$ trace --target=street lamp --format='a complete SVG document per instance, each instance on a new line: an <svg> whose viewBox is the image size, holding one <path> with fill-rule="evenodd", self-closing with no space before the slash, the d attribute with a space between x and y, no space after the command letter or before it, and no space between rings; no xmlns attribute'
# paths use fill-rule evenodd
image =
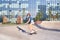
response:
<svg viewBox="0 0 60 40"><path fill-rule="evenodd" d="M50 3L48 1L47 6L48 6L47 10L49 15L48 18L50 21Z"/></svg>
<svg viewBox="0 0 60 40"><path fill-rule="evenodd" d="M57 13L57 20L59 17L58 16L60 15L58 15L60 4L58 2L57 4L58 8Z"/></svg>

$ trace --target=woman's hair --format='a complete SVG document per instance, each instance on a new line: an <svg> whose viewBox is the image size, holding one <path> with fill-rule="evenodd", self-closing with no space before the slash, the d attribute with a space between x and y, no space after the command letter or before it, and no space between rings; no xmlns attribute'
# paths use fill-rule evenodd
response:
<svg viewBox="0 0 60 40"><path fill-rule="evenodd" d="M29 14L28 12L27 17L28 15L31 16L30 12Z"/></svg>

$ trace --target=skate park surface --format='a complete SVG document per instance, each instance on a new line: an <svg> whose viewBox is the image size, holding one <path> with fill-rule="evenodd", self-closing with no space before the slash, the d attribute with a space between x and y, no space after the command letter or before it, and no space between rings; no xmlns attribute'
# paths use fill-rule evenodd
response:
<svg viewBox="0 0 60 40"><path fill-rule="evenodd" d="M37 30L37 34L29 35L26 33L22 33L24 32L18 31L17 27L16 29L17 25L11 25L5 24L7 25L0 24L0 40L60 40L60 32L54 31L52 31L40 29L35 26L33 27ZM47 28L60 29L60 22L58 21L43 21L40 25L43 27ZM30 25L28 24L23 24L19 25L20 27L28 32L29 32L28 26Z"/></svg>

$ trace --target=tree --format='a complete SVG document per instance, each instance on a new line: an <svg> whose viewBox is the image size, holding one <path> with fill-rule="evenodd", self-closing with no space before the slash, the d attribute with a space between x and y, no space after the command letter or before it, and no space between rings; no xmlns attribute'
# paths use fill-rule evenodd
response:
<svg viewBox="0 0 60 40"><path fill-rule="evenodd" d="M58 13L57 11L56 17L58 20Z"/></svg>
<svg viewBox="0 0 60 40"><path fill-rule="evenodd" d="M36 16L35 19L35 21L40 20L43 18L43 14L42 11L39 11Z"/></svg>
<svg viewBox="0 0 60 40"><path fill-rule="evenodd" d="M23 8L23 12L22 15L23 13L22 17L24 18L25 14L25 8Z"/></svg>
<svg viewBox="0 0 60 40"><path fill-rule="evenodd" d="M49 17L48 15L49 19L49 21L52 16L51 10L49 8L48 12L49 10Z"/></svg>

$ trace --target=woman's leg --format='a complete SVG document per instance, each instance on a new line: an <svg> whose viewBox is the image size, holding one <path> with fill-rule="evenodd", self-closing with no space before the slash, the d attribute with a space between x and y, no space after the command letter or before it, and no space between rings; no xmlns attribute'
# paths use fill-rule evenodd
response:
<svg viewBox="0 0 60 40"><path fill-rule="evenodd" d="M29 29L31 33L32 33L36 32L34 27L33 24L29 24Z"/></svg>

